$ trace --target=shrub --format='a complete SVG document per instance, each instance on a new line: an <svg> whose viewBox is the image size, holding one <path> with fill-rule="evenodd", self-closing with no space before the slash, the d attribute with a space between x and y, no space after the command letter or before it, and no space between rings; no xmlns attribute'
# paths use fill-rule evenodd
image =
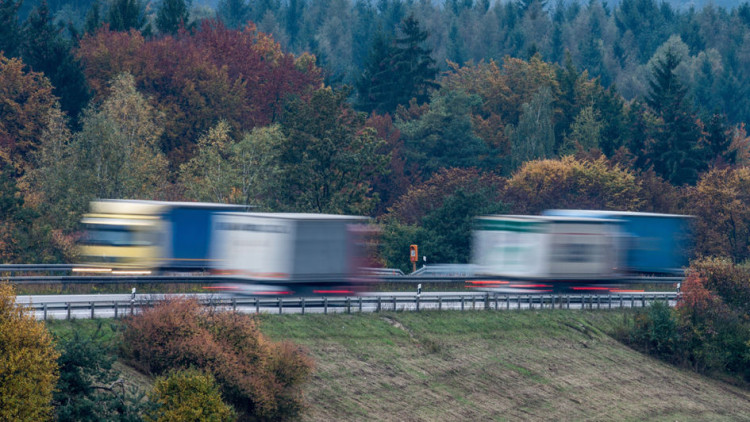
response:
<svg viewBox="0 0 750 422"><path fill-rule="evenodd" d="M54 387L58 377L57 359L59 355L54 346L52 338L43 323L36 321L33 314L28 308L16 304L14 290L8 283L0 283L0 421L37 421L50 419L52 408L50 404Z"/></svg>
<svg viewBox="0 0 750 422"><path fill-rule="evenodd" d="M204 421L213 422L235 420L234 410L222 400L218 385L213 377L195 369L189 369L173 372L167 376L157 378L152 392L149 399L156 407L145 415L145 420L157 422L176 421L188 422L193 421L200 422Z"/></svg>
<svg viewBox="0 0 750 422"><path fill-rule="evenodd" d="M96 421L138 421L141 409L140 396L126 389L120 377L120 373L112 367L115 358L110 345L105 339L102 320L99 320L94 331L89 332L76 323L72 331L57 338L57 345L60 355L58 361L60 369L60 376L54 396L55 414L57 422L73 421L77 422Z"/></svg>
<svg viewBox="0 0 750 422"><path fill-rule="evenodd" d="M256 318L235 312L218 312L203 308L193 299L174 299L158 304L154 307L126 320L123 345L123 353L135 366L153 374L160 375L171 369L185 369L193 367L203 370L215 377L226 400L233 405L238 412L262 420L277 420L296 417L305 405L300 387L310 376L313 364L310 358L299 348L285 343L272 343L261 334Z"/></svg>

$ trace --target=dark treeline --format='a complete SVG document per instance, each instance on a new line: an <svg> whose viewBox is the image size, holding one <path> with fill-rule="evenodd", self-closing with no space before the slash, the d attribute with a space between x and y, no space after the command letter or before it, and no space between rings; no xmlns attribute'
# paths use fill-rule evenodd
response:
<svg viewBox="0 0 750 422"><path fill-rule="evenodd" d="M746 1L730 9L709 5L698 9L675 8L668 3L652 0L625 0L620 2L531 0L492 2L488 0L448 0L441 2L402 0L217 0L215 10L208 2L131 0L109 2L105 0L83 1L49 0L47 4L56 22L81 32L90 29L96 15L114 29L132 26L157 34L163 29L173 33L175 28L159 28L158 22L161 6L179 3L192 8L182 16L189 22L217 16L228 28L242 28L248 20L254 22L260 31L271 34L285 50L297 54L308 52L316 55L318 62L325 70L327 83L354 85L365 68L372 50L382 38L388 41L396 39L400 22L413 13L428 34L425 43L440 71L448 69L447 61L459 63L495 60L501 62L506 56L528 59L538 52L544 61L563 65L568 51L575 67L601 79L604 87L615 86L624 98L630 100L647 94L649 69L659 50L669 46L679 49L684 59L677 70L696 106L705 114L722 111L732 123L749 121L750 47L747 40L750 23L750 6ZM125 3L140 10L131 19L141 18L140 25L118 23L112 8ZM39 0L25 0L19 11L22 19L31 14Z"/></svg>

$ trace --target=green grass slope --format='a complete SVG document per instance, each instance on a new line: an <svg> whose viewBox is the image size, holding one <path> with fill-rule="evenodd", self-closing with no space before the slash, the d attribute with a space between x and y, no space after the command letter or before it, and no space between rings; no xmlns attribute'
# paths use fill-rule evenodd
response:
<svg viewBox="0 0 750 422"><path fill-rule="evenodd" d="M609 336L624 316L621 312L530 311L516 312L473 311L334 315L264 315L262 328L271 338L290 340L306 347L317 362L316 373L306 389L309 406L304 421L357 420L414 421L501 420L606 420L661 421L750 420L750 391L678 369L633 351Z"/></svg>

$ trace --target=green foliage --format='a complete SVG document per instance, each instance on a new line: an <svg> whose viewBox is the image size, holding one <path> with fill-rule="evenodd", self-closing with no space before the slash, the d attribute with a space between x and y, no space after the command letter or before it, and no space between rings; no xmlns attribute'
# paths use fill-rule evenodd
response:
<svg viewBox="0 0 750 422"><path fill-rule="evenodd" d="M17 14L18 10L23 2L23 0L0 0L0 49L7 57L13 57L17 54L17 50L21 43L21 31Z"/></svg>
<svg viewBox="0 0 750 422"><path fill-rule="evenodd" d="M156 12L156 26L160 33L165 34L176 34L181 27L187 28L189 23L189 11L192 1L190 0L162 0Z"/></svg>
<svg viewBox="0 0 750 422"><path fill-rule="evenodd" d="M474 216L497 213L507 210L500 200L503 182L500 177L489 174L482 175L476 169L448 169L439 172L422 185L413 187L395 203L388 215L384 217L385 224L382 243L382 254L389 267L409 270L408 252L410 244L418 244L420 255L427 256L428 263L465 263L469 261L471 248L471 233Z"/></svg>
<svg viewBox="0 0 750 422"><path fill-rule="evenodd" d="M239 29L243 27L250 18L251 8L246 0L219 0L217 7L216 13L218 17L225 24L227 28L234 29Z"/></svg>
<svg viewBox="0 0 750 422"><path fill-rule="evenodd" d="M249 315L231 312L217 312L203 308L193 299L176 299L160 303L138 315L126 320L122 346L123 355L140 369L152 374L161 375L173 370L196 368L212 375L216 380L225 399L239 412L241 417L259 420L282 420L298 417L304 405L300 387L309 378L313 364L304 351L290 344L269 342L260 332L257 321Z"/></svg>
<svg viewBox="0 0 750 422"><path fill-rule="evenodd" d="M321 88L313 93L309 101L294 98L289 102L281 119L281 124L284 140L278 147L278 162L280 189L278 193L280 204L284 209L309 212L368 214L376 205L378 198L372 194L369 180L383 173L389 157L379 152L385 143L376 136L374 129L365 127L365 116L352 110L346 102L348 91L335 91L329 88Z"/></svg>
<svg viewBox="0 0 750 422"><path fill-rule="evenodd" d="M158 141L161 130L159 124L161 117L135 88L132 75L124 74L112 80L111 93L98 107L86 109L82 119L82 130L66 142L64 131L51 129L49 133L51 138L40 153L40 161L43 165L31 179L35 190L47 194L49 200L60 199L54 204L70 206L58 210L77 216L84 211L88 200L95 198L153 198L166 181L166 160L158 149ZM62 183L66 188L60 192L50 188Z"/></svg>
<svg viewBox="0 0 750 422"><path fill-rule="evenodd" d="M550 158L553 153L555 142L552 115L552 102L551 89L544 87L532 97L531 102L522 105L522 112L517 127L510 126L506 127L506 135L510 141L511 148L510 161L510 169L516 169L526 162L539 159Z"/></svg>
<svg viewBox="0 0 750 422"><path fill-rule="evenodd" d="M150 399L157 406L146 415L145 420L157 422L177 421L214 422L229 421L234 419L233 408L222 401L218 385L213 377L195 369L188 369L172 372L167 376L157 377Z"/></svg>
<svg viewBox="0 0 750 422"><path fill-rule="evenodd" d="M23 28L23 42L21 48L21 56L26 64L35 71L43 73L50 81L53 87L53 92L60 100L60 107L75 120L86 105L90 97L80 63L72 53L73 42L67 37L62 34L62 27L54 24L52 16L46 2L42 2L33 12L25 22Z"/></svg>
<svg viewBox="0 0 750 422"><path fill-rule="evenodd" d="M750 382L750 322L747 317L750 294L750 270L745 266L736 266L720 259L706 259L693 263L686 279L681 285L681 297L675 310L664 304L656 304L635 316L635 322L627 334L627 340L633 345L670 362L686 366L698 372L730 374Z"/></svg>
<svg viewBox="0 0 750 422"><path fill-rule="evenodd" d="M15 294L13 289L8 283L0 283L0 357L0 408L0 420L11 421L35 421L50 420L52 407L50 403L55 385L58 378L58 368L56 360L60 354L55 350L52 338L43 323L36 321L32 311L15 303Z"/></svg>
<svg viewBox="0 0 750 422"><path fill-rule="evenodd" d="M406 168L412 171L412 178L426 180L441 169L462 167L463 168L473 167L492 168L496 162L496 157L485 142L474 134L472 119L472 109L480 105L480 98L475 95L469 95L461 91L450 91L442 90L435 93L427 110L417 119L409 121L397 121L396 126L400 129L405 148L404 152Z"/></svg>
<svg viewBox="0 0 750 422"><path fill-rule="evenodd" d="M60 352L58 361L60 368L60 376L54 396L55 414L57 421L92 421L138 421L141 408L140 397L124 386L119 373L111 367L116 357L112 352L112 345L105 335L102 320L98 320L94 331L87 331L77 325L73 330L57 339L57 347Z"/></svg>
<svg viewBox="0 0 750 422"><path fill-rule="evenodd" d="M693 184L697 181L699 173L707 166L703 158L704 152L699 144L701 133L686 96L687 90L680 81L675 71L681 60L678 54L671 48L666 51L664 58L657 59L653 69L653 76L650 82L650 90L647 102L663 120L654 136L654 142L649 146L648 156L651 164L657 173L674 184L678 185L686 183Z"/></svg>
<svg viewBox="0 0 750 422"><path fill-rule="evenodd" d="M141 30L147 33L150 32L150 27L145 14L145 10L146 4L140 0L114 0L110 3L108 13L106 19L110 29L114 31L127 31L131 29Z"/></svg>
<svg viewBox="0 0 750 422"><path fill-rule="evenodd" d="M427 101L431 90L438 86L434 81L437 71L431 50L424 46L429 34L420 27L420 24L412 13L399 26L399 33L389 46L389 40L381 34L375 38L367 68L358 82L359 102L363 110L384 113L393 113L399 105L407 105L414 98L419 105Z"/></svg>

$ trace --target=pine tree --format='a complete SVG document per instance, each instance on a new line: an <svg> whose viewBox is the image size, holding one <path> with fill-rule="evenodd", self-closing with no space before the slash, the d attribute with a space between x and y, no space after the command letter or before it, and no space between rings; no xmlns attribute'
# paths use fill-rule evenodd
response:
<svg viewBox="0 0 750 422"><path fill-rule="evenodd" d="M386 102L389 94L388 85L393 84L389 67L389 63L391 55L390 42L382 32L378 32L375 36L364 70L356 85L358 95L357 102L358 108L369 113L377 109L380 109L382 104Z"/></svg>
<svg viewBox="0 0 750 422"><path fill-rule="evenodd" d="M395 40L391 66L395 79L393 101L388 109L394 110L399 105L407 105L411 99L416 99L418 103L424 103L429 99L430 91L438 86L434 81L437 74L437 69L435 65L435 61L431 56L432 51L422 46L429 34L421 29L419 22L412 14L403 21L400 26L400 35Z"/></svg>
<svg viewBox="0 0 750 422"><path fill-rule="evenodd" d="M23 0L0 0L0 51L2 51L5 57L16 57L21 38L20 28L17 15L19 9Z"/></svg>
<svg viewBox="0 0 750 422"><path fill-rule="evenodd" d="M652 78L649 83L650 89L647 99L647 103L663 121L653 135L654 141L649 149L648 154L650 163L658 174L675 185L696 182L700 171L707 167L699 143L701 133L696 121L696 117L692 112L690 102L686 96L688 90L679 80L675 71L680 62L680 57L670 48L663 57L657 60L653 70Z"/></svg>
<svg viewBox="0 0 750 422"><path fill-rule="evenodd" d="M399 26L399 35L389 44L383 34L376 36L365 70L357 83L359 97L358 102L360 108L368 112L373 110L383 113L392 113L400 105L407 105L413 98L420 104L428 101L431 90L438 86L434 81L437 71L429 49L422 46L428 36L427 32L422 30L414 15L410 15Z"/></svg>
<svg viewBox="0 0 750 422"><path fill-rule="evenodd" d="M242 29L250 18L250 14L251 10L249 5L246 0L219 0L217 7L217 15L228 29Z"/></svg>
<svg viewBox="0 0 750 422"><path fill-rule="evenodd" d="M25 64L29 65L34 71L44 73L49 79L53 86L53 92L60 100L61 108L75 119L86 104L90 97L81 64L72 54L72 42L64 37L61 33L62 28L53 26L53 18L47 6L47 1L43 0L41 4L34 10L25 23L23 29L23 42L21 46L21 56Z"/></svg>
<svg viewBox="0 0 750 422"><path fill-rule="evenodd" d="M127 31L130 29L143 30L147 33L147 21L144 12L145 7L141 0L114 0L110 7L106 20L111 30L118 31Z"/></svg>
<svg viewBox="0 0 750 422"><path fill-rule="evenodd" d="M93 33L100 27L102 23L101 12L101 6L99 0L94 0L89 11L86 16L86 20L84 25L84 29L85 33L89 34Z"/></svg>
<svg viewBox="0 0 750 422"><path fill-rule="evenodd" d="M189 9L191 4L191 0L163 0L161 3L156 16L156 26L160 33L165 34L176 34L181 26L186 27L188 26L189 16Z"/></svg>

